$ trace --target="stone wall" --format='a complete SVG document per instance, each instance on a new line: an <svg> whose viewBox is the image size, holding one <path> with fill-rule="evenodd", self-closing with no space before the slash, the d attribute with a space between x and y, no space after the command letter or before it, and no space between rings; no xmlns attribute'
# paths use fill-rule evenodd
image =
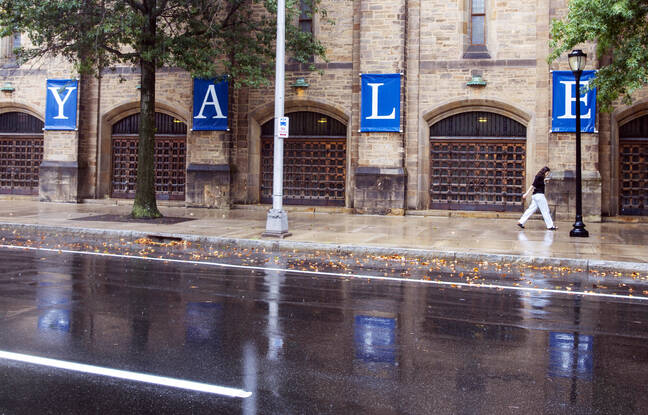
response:
<svg viewBox="0 0 648 415"><path fill-rule="evenodd" d="M565 56L550 67L546 61L551 20L565 15L568 0L486 0L486 46L477 53L470 52L470 0L324 0L322 4L335 24L314 18L314 32L326 47L329 61L314 61L319 71L311 72L287 58L285 111L319 111L347 125L346 207L365 213L390 213L429 208L429 126L452 114L479 110L495 112L514 119L527 127L526 187L540 167L549 165L555 175L547 193L559 217L570 218L574 213L574 134L551 133L551 70L568 70ZM230 90L230 130L226 132L191 132L192 82L188 72L167 67L159 71L157 89L158 109L187 123L187 179L186 204L191 206L226 207L233 203L259 203L261 158L260 139L261 126L274 117L274 88ZM124 66L97 78L82 78L78 133L45 132L45 157L43 200L73 200L110 197L111 151L111 127L121 119L139 111L139 72ZM618 211L618 127L648 108L648 89L639 92L632 107L619 104L611 115L598 114L598 133L583 135L583 175L584 213L591 221ZM402 73L401 133L360 133L360 73ZM66 63L57 60L39 68L0 68L1 81L14 84L15 92L0 92L0 111L18 109L43 118L46 78L76 77ZM589 69L597 68L593 44L582 47L590 55ZM310 86L300 93L290 85L302 77ZM473 87L466 85L476 75L487 81L485 86ZM61 174L72 171L76 162L78 181L64 179Z"/></svg>

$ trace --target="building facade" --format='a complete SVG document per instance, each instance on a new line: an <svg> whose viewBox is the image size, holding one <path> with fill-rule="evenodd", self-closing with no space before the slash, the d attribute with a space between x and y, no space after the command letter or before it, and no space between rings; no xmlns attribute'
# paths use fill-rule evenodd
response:
<svg viewBox="0 0 648 415"><path fill-rule="evenodd" d="M305 18L302 27L312 31L326 45L329 62L314 61L320 72L310 72L303 66L287 60L285 112L290 119L290 136L284 143L284 195L286 204L346 207L358 213L400 214L413 210L523 211L522 195L541 166L550 165L554 175L547 196L559 220L574 217L575 134L552 131L552 71L569 69L565 58L550 66L546 61L551 21L566 14L567 0L525 0L515 1L475 0L324 0L323 4L335 25ZM137 125L139 106L139 72L128 66L79 80L77 130L66 131L43 129L47 80L79 78L67 63L55 60L23 67L12 65L11 46L21 42L20 36L3 39L0 100L0 194L23 195L46 201L78 202L86 199L129 198L134 196ZM156 191L160 200L175 200L188 206L224 208L237 204L271 203L274 101L272 89L229 89L228 131L200 131L193 129L193 81L186 71L164 67L157 76ZM583 134L583 211L586 220L595 221L604 216L648 215L648 89L630 106L619 106L611 113L596 113L596 131ZM398 131L364 131L362 109L367 107L361 74L400 74ZM592 45L583 47L589 56L588 70L598 67Z"/></svg>

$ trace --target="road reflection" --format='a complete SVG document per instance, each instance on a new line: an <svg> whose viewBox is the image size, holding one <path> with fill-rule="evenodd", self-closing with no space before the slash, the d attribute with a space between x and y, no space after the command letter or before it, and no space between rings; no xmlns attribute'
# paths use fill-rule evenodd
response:
<svg viewBox="0 0 648 415"><path fill-rule="evenodd" d="M443 413L508 413L517 408L524 412L594 412L609 409L613 403L624 410L638 408L647 398L626 394L624 388L640 387L647 380L648 364L644 329L630 327L628 321L645 321L646 311L629 305L541 293L503 292L483 289L467 290L395 282L372 282L358 278L303 277L280 271L259 271L207 268L66 255L49 255L15 289L6 282L7 292L35 304L37 312L0 320L2 349L28 349L58 357L206 382L222 383L251 391L254 397L241 401L239 410L245 414L356 411L370 413ZM622 368L630 364L635 377L628 378ZM620 326L625 331L621 337L611 334ZM607 390L606 401L596 395ZM67 341L51 341L63 335Z"/></svg>

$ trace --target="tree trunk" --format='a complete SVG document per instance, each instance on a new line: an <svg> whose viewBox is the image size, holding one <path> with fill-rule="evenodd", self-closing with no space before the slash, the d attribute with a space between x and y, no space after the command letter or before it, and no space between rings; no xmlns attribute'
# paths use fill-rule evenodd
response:
<svg viewBox="0 0 648 415"><path fill-rule="evenodd" d="M154 158L155 130L155 100L156 66L155 61L148 61L142 58L140 62L141 74L139 137L138 150L138 164L135 199L131 215L136 218L157 218L162 216L157 207L155 191L155 162ZM151 56L155 45L156 18L150 13L144 26L142 56Z"/></svg>

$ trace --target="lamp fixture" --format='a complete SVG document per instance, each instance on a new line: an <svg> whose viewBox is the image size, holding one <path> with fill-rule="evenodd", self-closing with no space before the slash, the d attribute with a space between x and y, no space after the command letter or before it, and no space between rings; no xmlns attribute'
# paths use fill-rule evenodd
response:
<svg viewBox="0 0 648 415"><path fill-rule="evenodd" d="M295 88L296 91L298 96L303 96L305 90L310 86L307 81L303 78L301 77L296 79L295 83L290 86L294 88Z"/></svg>
<svg viewBox="0 0 648 415"><path fill-rule="evenodd" d="M586 65L587 60L587 56L581 49L576 49L568 54L568 60L570 68L573 72L582 72Z"/></svg>
<svg viewBox="0 0 648 415"><path fill-rule="evenodd" d="M466 85L470 87L482 87L487 85L487 82L483 79L481 75L473 75L472 78Z"/></svg>
<svg viewBox="0 0 648 415"><path fill-rule="evenodd" d="M6 92L14 92L15 90L15 89L11 82L5 82L5 84L1 87L0 88L1 91Z"/></svg>

